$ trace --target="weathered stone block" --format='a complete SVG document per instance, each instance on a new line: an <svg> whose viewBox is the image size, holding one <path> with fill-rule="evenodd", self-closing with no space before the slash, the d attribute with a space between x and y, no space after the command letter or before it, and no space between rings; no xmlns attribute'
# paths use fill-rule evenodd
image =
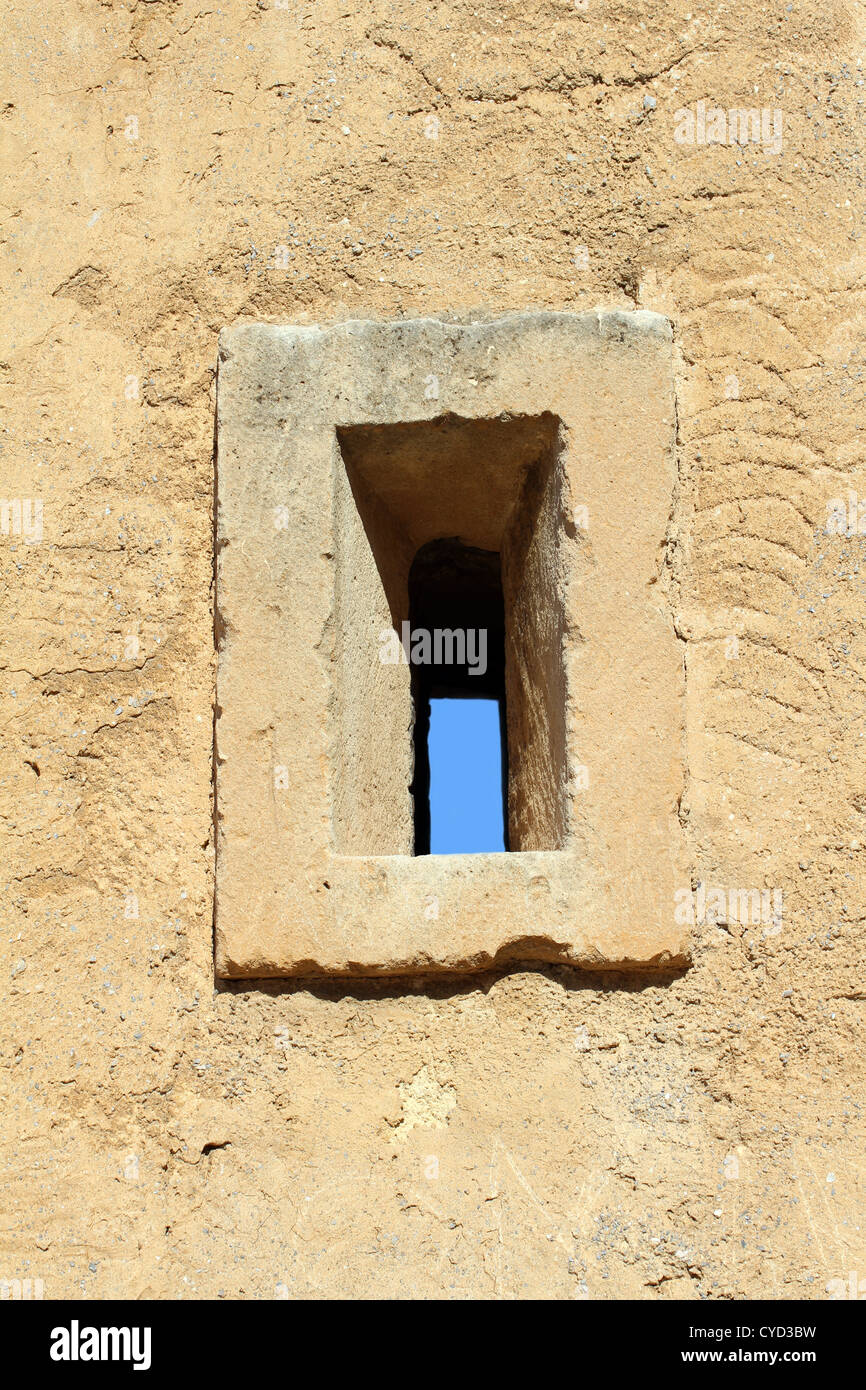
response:
<svg viewBox="0 0 866 1390"><path fill-rule="evenodd" d="M677 889L687 886L678 813L685 769L683 660L661 580L676 487L674 395L669 324L655 313L528 313L468 325L443 321L349 322L325 328L248 325L223 332L219 375L218 480L217 969L224 976L468 971L513 959L561 961L584 967L649 968L684 961L688 947L675 916ZM381 632L406 620L408 567L421 545L443 536L501 554L506 614L509 854L412 857L412 708L408 667L381 662Z"/></svg>

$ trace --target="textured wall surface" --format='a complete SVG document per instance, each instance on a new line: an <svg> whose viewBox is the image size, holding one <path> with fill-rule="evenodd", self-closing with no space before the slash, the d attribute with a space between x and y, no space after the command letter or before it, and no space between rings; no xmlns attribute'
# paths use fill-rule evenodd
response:
<svg viewBox="0 0 866 1390"><path fill-rule="evenodd" d="M617 3L315 4L12 4L4 33L0 498L32 504L0 513L0 1033L0 1278L42 1278L46 1297L551 1296L567 1298L825 1297L866 1270L862 1117L866 820L863 459L863 7L853 1L752 6ZM689 781L681 806L696 887L784 894L781 916L696 924L692 967L652 982L534 967L447 983L213 985L211 761L215 664L212 601L214 379L219 329L242 320L323 323L343 318L638 306L671 318L677 355L679 513L662 562L688 664ZM758 141L711 144L701 103L766 112ZM841 497L849 524L827 526Z"/></svg>

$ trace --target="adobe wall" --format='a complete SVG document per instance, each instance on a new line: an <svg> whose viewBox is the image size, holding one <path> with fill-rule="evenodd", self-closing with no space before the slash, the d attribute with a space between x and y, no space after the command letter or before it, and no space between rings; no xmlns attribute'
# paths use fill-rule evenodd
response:
<svg viewBox="0 0 866 1390"><path fill-rule="evenodd" d="M0 699L1 1278L41 1277L46 1297L549 1296L560 1298L827 1297L852 1271L866 1279L863 1209L863 860L866 830L864 581L857 504L866 494L863 448L862 8L850 3L646 7L609 0L453 4L285 3L13 4L5 36L1 497L42 501L41 534L0 534ZM226 324L601 308L647 308L671 319L677 356L679 497L661 567L687 668L689 781L680 808L696 886L784 894L781 919L694 926L692 966L667 978L590 977L553 965L433 982L214 984L211 766L215 661L212 600L214 391L218 333ZM686 143L698 103L768 112L759 143ZM853 536L827 529L828 505L850 492Z"/></svg>

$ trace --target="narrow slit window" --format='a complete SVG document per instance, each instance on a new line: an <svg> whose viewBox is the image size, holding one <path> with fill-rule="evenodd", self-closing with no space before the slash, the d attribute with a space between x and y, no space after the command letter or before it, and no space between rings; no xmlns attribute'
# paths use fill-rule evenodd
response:
<svg viewBox="0 0 866 1390"><path fill-rule="evenodd" d="M456 699L441 698L431 700L429 706L428 756L429 770L428 849L415 852L437 854L500 852L506 849L503 789L505 761L501 702L488 699Z"/></svg>
<svg viewBox="0 0 866 1390"><path fill-rule="evenodd" d="M413 785L415 854L480 852L508 848L503 816L507 784L507 736L505 728L505 619L499 554L463 544L457 538L432 541L419 549L409 572L409 629L407 633L414 718L414 770Z"/></svg>

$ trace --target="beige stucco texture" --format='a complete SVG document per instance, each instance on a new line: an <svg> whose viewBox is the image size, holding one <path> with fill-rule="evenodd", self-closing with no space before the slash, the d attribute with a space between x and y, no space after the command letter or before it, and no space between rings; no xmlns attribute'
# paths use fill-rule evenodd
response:
<svg viewBox="0 0 866 1390"><path fill-rule="evenodd" d="M851 0L731 5L620 0L318 1L10 0L3 12L0 123L0 975L0 1281L42 1279L45 1298L288 1298L824 1299L866 1290L864 1059L866 879L866 455L864 451L864 6ZM443 530L500 557L507 630L510 854L435 864L412 855L410 667L379 661L381 631L403 622L411 557Z"/></svg>

